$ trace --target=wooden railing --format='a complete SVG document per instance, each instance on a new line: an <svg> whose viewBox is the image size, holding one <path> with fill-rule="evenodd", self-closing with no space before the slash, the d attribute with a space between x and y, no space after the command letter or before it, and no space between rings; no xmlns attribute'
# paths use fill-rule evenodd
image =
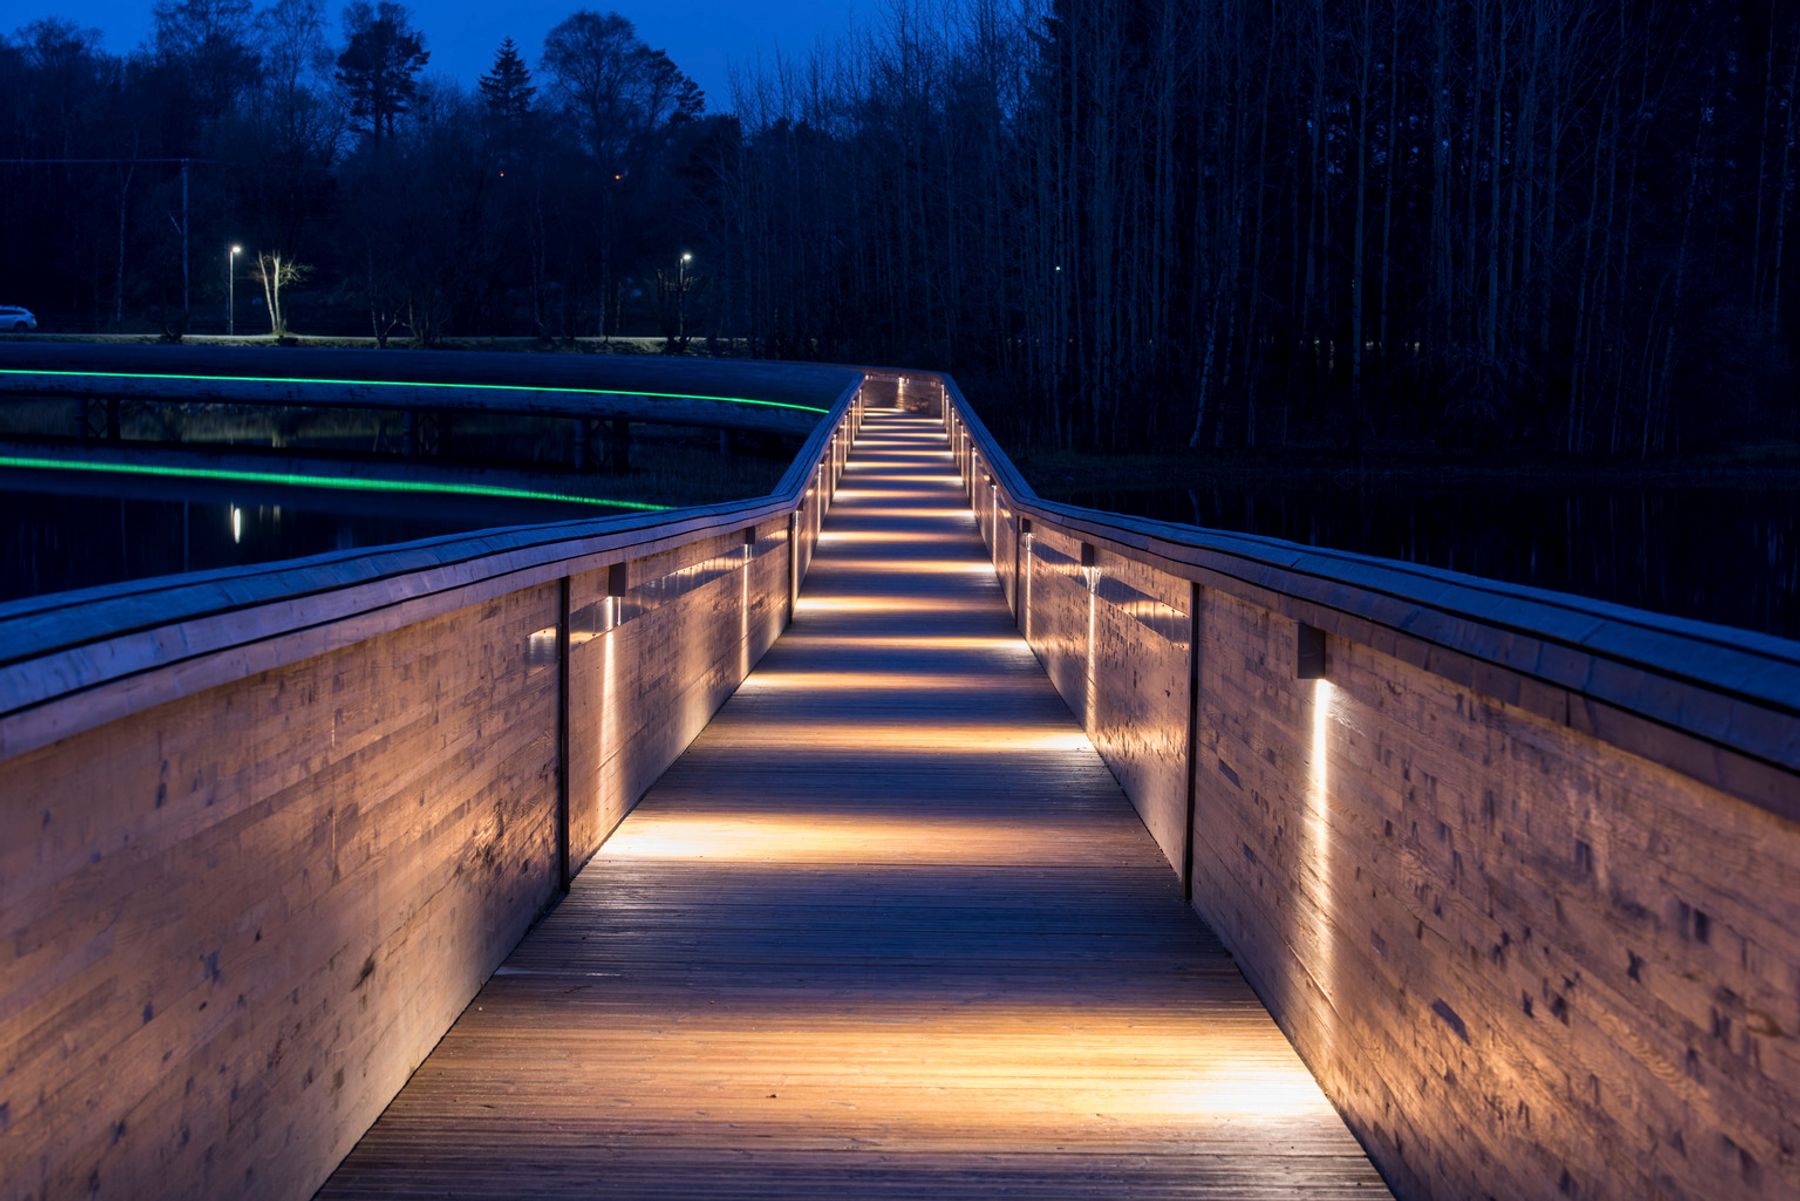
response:
<svg viewBox="0 0 1800 1201"><path fill-rule="evenodd" d="M785 626L868 398L894 386L856 375L819 423L774 493L761 499L658 514L515 528L261 566L126 584L0 605L0 1197L308 1197L385 1106L494 969L641 794L702 728Z"/></svg>
<svg viewBox="0 0 1800 1201"><path fill-rule="evenodd" d="M1401 1197L1787 1197L1800 1188L1800 643L1392 561L1090 510L1039 499L948 377L935 377L955 458L1020 628L1159 842L1194 906L1219 935Z"/></svg>

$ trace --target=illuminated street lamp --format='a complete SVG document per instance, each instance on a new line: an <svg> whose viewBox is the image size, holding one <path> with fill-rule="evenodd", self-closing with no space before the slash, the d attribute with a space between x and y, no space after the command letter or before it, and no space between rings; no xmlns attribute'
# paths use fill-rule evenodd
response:
<svg viewBox="0 0 1800 1201"><path fill-rule="evenodd" d="M678 264L678 341L685 342L685 278L687 266L691 261L693 257L690 252L683 252L680 256Z"/></svg>
<svg viewBox="0 0 1800 1201"><path fill-rule="evenodd" d="M235 259L241 252L241 246L233 244L228 251L228 336L235 336Z"/></svg>

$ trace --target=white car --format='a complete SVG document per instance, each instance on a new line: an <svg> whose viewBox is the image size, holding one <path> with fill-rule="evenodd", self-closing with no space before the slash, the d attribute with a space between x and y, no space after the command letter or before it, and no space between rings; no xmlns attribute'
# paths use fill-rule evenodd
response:
<svg viewBox="0 0 1800 1201"><path fill-rule="evenodd" d="M34 332L38 327L37 319L31 311L22 307L0 305L0 331L18 333Z"/></svg>

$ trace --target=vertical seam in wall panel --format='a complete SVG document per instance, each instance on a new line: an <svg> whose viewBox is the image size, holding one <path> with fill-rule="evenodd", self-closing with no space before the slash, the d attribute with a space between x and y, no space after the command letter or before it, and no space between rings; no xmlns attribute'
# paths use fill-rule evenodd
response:
<svg viewBox="0 0 1800 1201"><path fill-rule="evenodd" d="M796 615L798 584L798 546L801 522L801 509L795 509L789 513L788 530L787 615L787 625L792 626Z"/></svg>
<svg viewBox="0 0 1800 1201"><path fill-rule="evenodd" d="M1015 510L1013 522L1014 562L1014 584L1011 601L1016 628L1023 629L1023 601L1021 589L1022 571L1021 561L1022 549L1021 519Z"/></svg>
<svg viewBox="0 0 1800 1201"><path fill-rule="evenodd" d="M1184 899L1191 904L1194 892L1195 828L1197 812L1196 758L1198 746L1200 639L1200 600L1201 588L1197 581L1189 581L1189 605L1188 720L1186 734L1185 773L1185 791L1186 795L1183 858L1181 874Z"/></svg>
<svg viewBox="0 0 1800 1201"><path fill-rule="evenodd" d="M559 603L558 626L558 688L556 746L557 779L556 800L556 833L559 885L562 892L568 892L572 880L570 810L571 795L569 762L571 689L570 666L571 578L563 575L558 581Z"/></svg>

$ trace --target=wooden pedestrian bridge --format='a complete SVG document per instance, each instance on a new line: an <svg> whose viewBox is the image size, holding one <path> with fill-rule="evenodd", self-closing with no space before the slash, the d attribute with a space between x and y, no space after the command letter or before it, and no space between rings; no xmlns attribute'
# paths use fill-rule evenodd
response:
<svg viewBox="0 0 1800 1201"><path fill-rule="evenodd" d="M1426 568L1058 505L1034 495L947 376L796 367L783 384L826 411L775 493L739 504L509 529L0 604L0 1198L751 1197L912 1198L1789 1198L1800 1194L1800 644Z"/></svg>

